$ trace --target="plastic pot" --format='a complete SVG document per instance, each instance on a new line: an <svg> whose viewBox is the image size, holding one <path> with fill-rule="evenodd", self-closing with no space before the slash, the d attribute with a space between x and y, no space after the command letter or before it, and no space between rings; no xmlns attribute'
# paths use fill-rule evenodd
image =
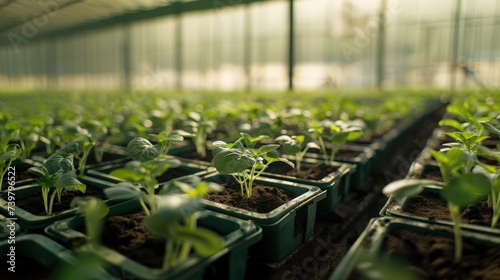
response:
<svg viewBox="0 0 500 280"><path fill-rule="evenodd" d="M117 270L134 279L202 279L205 269L210 265L216 262L222 262L221 267L228 268L222 277L226 279L243 279L245 274L248 248L262 238L262 230L253 223L210 211L206 211L207 215L199 219L200 226L207 226L222 235L225 248L210 257L203 257L193 254L186 260L167 272L159 268L150 268L136 262L107 247L101 245L97 248L92 248L90 252L102 259L113 270ZM83 217L77 216L56 223L46 228L45 232L49 236L69 246L80 244L85 237L84 233L74 230L84 224ZM141 209L136 199L111 206L108 216L120 215ZM77 246L73 248L78 251L89 251L89 245Z"/></svg>
<svg viewBox="0 0 500 280"><path fill-rule="evenodd" d="M288 181L284 181L270 178L265 178L261 176L253 183L276 187L292 193L297 196L290 201L267 213L259 213L202 199L202 203L209 209L214 211L245 220L250 220L263 229L263 240L253 247L253 251L259 256L259 260L264 263L279 263L292 253L302 244L311 238L313 234L317 208L317 204L326 197L326 192L315 186L310 186ZM222 175L217 172L204 176L205 180L219 183L223 185L227 182L234 180L230 175Z"/></svg>
<svg viewBox="0 0 500 280"><path fill-rule="evenodd" d="M454 239L453 227L442 225L435 225L409 220L385 217L372 219L364 231L346 254L329 279L334 280L357 279L383 279L383 275L373 272L385 269L380 265L380 260L387 260L384 248L384 240L389 234L404 230L424 234L427 236L437 236ZM462 227L462 235L464 242L473 246L483 246L500 249L500 237L471 231ZM391 267L398 268L400 273L406 273L410 270L405 266L404 260L392 258ZM361 276L360 271L369 267L372 268L371 272L379 278L370 278L368 273ZM399 279L408 279L403 275L399 275ZM463 259L467 258L465 251ZM372 255L372 258L365 258ZM387 263L385 263L385 268L387 268ZM454 252L451 252L452 257Z"/></svg>
<svg viewBox="0 0 500 280"><path fill-rule="evenodd" d="M27 229L29 231L41 229L54 222L74 215L76 210L74 209L69 209L61 212L55 213L49 216L43 215L35 215L17 206L14 207L14 215L11 215L12 207L9 208L9 194L5 192L0 195L0 215L17 218L16 222L23 228ZM41 186L34 184L18 188L12 192L15 198L15 202L19 201L33 194L38 193L41 197ZM85 176L79 178L79 180L88 186L96 187L102 189L112 186L114 184L97 179ZM109 199L104 201L109 205L115 204L118 202Z"/></svg>
<svg viewBox="0 0 500 280"><path fill-rule="evenodd" d="M355 165L356 167L355 171L351 175L351 187L355 188L362 184L365 178L370 174L373 164L375 153L374 151L368 148L362 146L352 145L342 145L339 150L339 154L335 156L334 160L338 162L347 163ZM325 160L324 155L317 153L311 153L309 152L304 156L308 158L313 158L319 160ZM352 156L342 156L340 152L345 152L353 154Z"/></svg>
<svg viewBox="0 0 500 280"><path fill-rule="evenodd" d="M349 189L351 185L351 174L355 173L356 169L356 166L352 164L337 162L325 162L310 158L305 158L300 162L312 164L323 163L336 168L337 170L318 180L309 180L282 174L292 169L290 166L282 162L276 162L270 165L268 169L263 174L263 176L280 180L294 182L300 184L315 186L326 192L326 198L318 202L318 210L322 212L332 212L338 204L345 199L349 193ZM295 164L297 160L293 157L289 157Z"/></svg>

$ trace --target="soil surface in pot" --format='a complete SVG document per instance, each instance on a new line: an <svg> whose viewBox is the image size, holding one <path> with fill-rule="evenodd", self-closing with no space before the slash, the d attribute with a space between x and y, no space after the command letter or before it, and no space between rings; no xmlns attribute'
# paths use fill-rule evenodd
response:
<svg viewBox="0 0 500 280"><path fill-rule="evenodd" d="M145 266L152 268L161 268L165 249L165 241L149 233L144 227L142 222L145 216L143 211L136 211L127 214L114 216L109 217L105 222L102 235L102 241L104 245L116 251L130 259ZM220 268L217 272L216 263L210 265L210 269L206 269L204 279L225 279L222 275L227 271L227 267ZM202 226L206 228L215 232L213 228ZM78 229L83 232L85 229Z"/></svg>
<svg viewBox="0 0 500 280"><path fill-rule="evenodd" d="M31 173L26 170L21 170L16 168L15 179L14 181L16 184L20 182L32 179L35 179L36 177L35 175ZM7 174L6 172L2 181L2 190L4 190L8 188L9 182L9 176L8 171Z"/></svg>
<svg viewBox="0 0 500 280"><path fill-rule="evenodd" d="M109 217L106 221L103 230L102 241L104 245L114 250L139 263L152 268L161 268L162 264L162 258L158 256L164 256L165 241L155 237L145 230L142 223L144 216L142 211L123 215Z"/></svg>
<svg viewBox="0 0 500 280"><path fill-rule="evenodd" d="M85 194L78 191L66 191L62 193L61 199L61 203L57 203L57 197L55 198L53 206L53 214L70 209L70 205L71 201L74 197L81 196L92 196L100 198L104 200L107 199L102 189L88 185ZM41 193L35 193L17 201L16 202L16 206L34 215L44 216L45 212L43 199ZM52 192L49 195L49 199Z"/></svg>
<svg viewBox="0 0 500 280"><path fill-rule="evenodd" d="M457 262L454 259L454 239L431 234L418 233L406 230L402 230L391 233L387 236L384 243L385 251L388 255L405 259L409 265L409 269L422 277L422 279L448 279L459 280L500 279L500 266L498 265L500 257L500 249L482 244L476 244L465 238L463 245L463 256L461 261Z"/></svg>
<svg viewBox="0 0 500 280"><path fill-rule="evenodd" d="M294 195L276 187L260 185L253 185L252 195L248 198L242 196L240 186L237 182L230 182L224 185L225 189L221 192L211 193L205 196L204 198L211 201L221 203L225 205L241 208L250 211L260 213L267 213L275 209L296 197Z"/></svg>
<svg viewBox="0 0 500 280"><path fill-rule="evenodd" d="M301 170L300 174L296 168L292 169L289 165L279 162L271 164L265 171L266 172L299 178L306 180L320 180L324 178L330 174L336 172L339 168L335 166L328 165L322 162L318 163L309 163L301 162Z"/></svg>
<svg viewBox="0 0 500 280"><path fill-rule="evenodd" d="M12 272L7 269L11 266L7 263L8 259L7 255L3 255L0 268L0 279L5 280L28 280L26 279L46 280L53 279L51 276L53 268L48 268L44 266L37 261L33 259L18 252L16 252L15 265L15 272Z"/></svg>
<svg viewBox="0 0 500 280"><path fill-rule="evenodd" d="M447 205L445 201L441 199L440 195L436 193L423 193L413 197L407 198L402 207L402 210L407 213L419 216L441 220L451 221L451 219ZM492 218L492 210L488 207L486 199L482 199L475 204L470 205L461 211L460 218L462 223L486 226L490 226Z"/></svg>

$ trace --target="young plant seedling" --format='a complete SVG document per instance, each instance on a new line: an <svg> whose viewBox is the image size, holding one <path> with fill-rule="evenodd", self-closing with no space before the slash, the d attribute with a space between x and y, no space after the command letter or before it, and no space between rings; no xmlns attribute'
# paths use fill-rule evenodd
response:
<svg viewBox="0 0 500 280"><path fill-rule="evenodd" d="M100 245L101 234L103 221L102 219L109 213L109 208L104 201L98 198L90 196L86 196L84 197L77 197L72 200L70 204L71 208L76 207L76 212L83 215L85 222L85 226L87 234L87 241L91 246L95 246Z"/></svg>
<svg viewBox="0 0 500 280"><path fill-rule="evenodd" d="M180 190L184 194L193 199L198 199L203 197L209 193L214 192L219 192L225 189L219 184L212 182L202 181L199 176L189 175L185 176L171 180L163 184L159 193L161 195L171 194L176 192L176 190Z"/></svg>
<svg viewBox="0 0 500 280"><path fill-rule="evenodd" d="M74 149L78 150L76 143L72 143L50 156L44 164L40 167L31 167L27 171L34 174L39 178L35 181L42 187L42 195L44 203L44 208L47 215L51 215L52 213L53 205L56 195L60 204L61 200L62 191L77 190L83 193L86 191L86 185L76 179L76 173L73 166L73 159ZM54 189L50 197L49 196L51 189Z"/></svg>
<svg viewBox="0 0 500 280"><path fill-rule="evenodd" d="M487 196L491 190L491 182L484 174L462 173L471 159L471 154L464 151L456 147L452 147L444 153L434 151L430 151L438 162L441 172L443 178L443 182L433 180L421 179L410 179L398 180L391 183L384 187L383 192L386 196L405 197L417 195L423 191L425 186L433 186L439 188L439 192L441 196L447 203L451 218L453 223L455 242L455 259L460 260L462 256L462 239L460 227L460 209L476 202L481 198Z"/></svg>
<svg viewBox="0 0 500 280"><path fill-rule="evenodd" d="M318 142L325 157L329 162L333 162L338 151L341 145L348 141L353 141L359 138L363 135L363 126L359 123L355 121L347 122L339 120L334 122L330 120L324 120L319 123L319 127L314 127L309 129L309 131ZM330 143L331 147L330 155L328 155L325 144L323 139L325 139Z"/></svg>
<svg viewBox="0 0 500 280"><path fill-rule="evenodd" d="M194 140L196 151L202 158L206 158L206 142L208 133L212 131L215 127L217 123L213 120L203 120L202 115L198 113L194 112L190 112L188 115L191 120L187 121L186 124L191 127L194 133Z"/></svg>
<svg viewBox="0 0 500 280"><path fill-rule="evenodd" d="M158 134L151 134L151 136L155 137L159 140L157 145L153 145L149 143L157 149L157 157L162 157L168 154L173 142L178 142L183 141L185 137L191 137L194 135L182 130L173 130L172 132L168 133L164 131ZM150 142L146 139L142 138L135 138L136 139L142 139L141 142L146 142L144 141Z"/></svg>
<svg viewBox="0 0 500 280"><path fill-rule="evenodd" d="M301 171L301 162L303 158L307 152L310 148L321 149L319 145L309 140L306 135L295 135L291 136L285 135L281 135L274 140L280 143L283 147L285 154L290 155L294 155L296 159L296 168L298 173L302 172Z"/></svg>
<svg viewBox="0 0 500 280"><path fill-rule="evenodd" d="M22 152L20 148L17 144L9 144L7 143L11 140L7 137L5 137L0 139L0 190L2 189L2 185L3 179L13 162L21 153Z"/></svg>
<svg viewBox="0 0 500 280"><path fill-rule="evenodd" d="M198 201L184 196L172 195L164 195L159 198L158 203L158 211L150 216L145 218L143 223L146 229L153 234L160 237L165 238L165 253L162 268L167 271L173 268L182 261L188 258L192 247L199 256L209 256L214 254L223 249L223 245L221 237L217 234L207 229L197 227L197 221L201 214L201 207Z"/></svg>
<svg viewBox="0 0 500 280"><path fill-rule="evenodd" d="M233 143L227 143L223 141L218 141L214 142L215 149L213 151L213 156L212 165L222 174L229 174L240 184L242 197L250 197L252 193L252 189L254 180L259 177L270 164L277 161L281 161L289 165L293 168L294 164L290 161L284 158L280 158L277 150L280 145L276 144L267 144L255 149L255 145L262 139L269 137L264 134L254 138L247 134L241 132L241 137Z"/></svg>
<svg viewBox="0 0 500 280"><path fill-rule="evenodd" d="M160 147L152 144L147 139L141 138L135 138L129 142L127 149L130 156L133 160L129 162L122 168L114 170L109 175L117 177L129 183L129 184L120 183L113 188L118 192L121 190L131 195L135 193L132 198L139 198L144 209L148 216L156 211L155 195L155 191L158 186L158 182L157 178L166 172L170 168L174 168L180 166L181 162L176 159L165 159L161 158ZM149 209L145 206L143 194L137 192L139 186L130 183L140 184L146 191L147 195L146 199Z"/></svg>

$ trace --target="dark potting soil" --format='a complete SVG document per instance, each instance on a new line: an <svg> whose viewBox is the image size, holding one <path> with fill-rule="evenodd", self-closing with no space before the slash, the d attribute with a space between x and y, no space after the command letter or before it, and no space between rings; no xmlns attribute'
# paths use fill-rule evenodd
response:
<svg viewBox="0 0 500 280"><path fill-rule="evenodd" d="M326 163L307 163L301 162L301 170L300 174L296 168L292 168L286 164L281 164L275 168L274 165L275 163L271 164L267 170L266 168L266 172L294 177L307 180L320 180L324 178L330 174L337 171L338 167L325 164Z"/></svg>
<svg viewBox="0 0 500 280"><path fill-rule="evenodd" d="M251 197L247 198L242 196L240 186L237 182L231 182L225 185L224 191L207 194L204 198L211 201L259 213L267 213L275 209L296 197L294 195L276 187L260 185L254 185Z"/></svg>
<svg viewBox="0 0 500 280"><path fill-rule="evenodd" d="M16 184L22 181L33 179L37 178L36 177L35 175L31 173L26 170L21 170L16 168L15 177L14 181L15 181ZM12 175L7 172L4 176L3 180L2 181L2 189L6 189L8 187L9 183L9 176L7 175Z"/></svg>
<svg viewBox="0 0 500 280"><path fill-rule="evenodd" d="M463 255L462 260L458 262L454 260L454 239L437 235L418 233L406 230L402 230L391 233L387 236L384 243L384 250L388 255L399 258L404 258L409 266L409 270L419 275L424 279L441 280L441 279L466 280L473 280L500 279L500 266L498 265L500 258L500 249L482 244L474 244L464 237L463 248Z"/></svg>
<svg viewBox="0 0 500 280"><path fill-rule="evenodd" d="M82 193L78 191L66 191L62 193L61 199L61 203L57 203L57 197L55 198L53 206L53 214L66 210L70 209L70 203L73 198L79 196L92 196L100 198L104 200L107 198L101 189L93 186L87 185L87 189L85 193ZM35 193L17 201L16 202L16 206L34 215L45 215L44 202L41 193ZM50 192L49 199L52 192Z"/></svg>
<svg viewBox="0 0 500 280"><path fill-rule="evenodd" d="M161 268L165 251L165 240L154 236L145 229L142 222L145 216L143 211L137 211L127 214L109 217L105 222L102 235L102 244L116 251L130 259L145 266L152 268ZM227 267L216 268L221 265L217 262L206 269L205 273L208 279L223 279L220 273L227 271ZM206 228L215 232L213 228L203 226ZM209 274L218 275L213 277Z"/></svg>
<svg viewBox="0 0 500 280"><path fill-rule="evenodd" d="M104 245L143 265L153 268L162 268L162 257L165 251L165 241L152 235L144 229L142 222L144 215L142 211L118 216L111 216L106 221L103 230L102 241Z"/></svg>
<svg viewBox="0 0 500 280"><path fill-rule="evenodd" d="M423 193L413 197L407 198L402 207L402 211L411 214L439 220L451 221L451 219L447 205L447 203L440 198L439 194L435 193ZM488 207L486 199L482 199L475 204L468 206L460 212L460 218L462 223L486 226L490 226L492 218L492 210Z"/></svg>
<svg viewBox="0 0 500 280"><path fill-rule="evenodd" d="M24 280L28 279L39 280L46 280L53 279L51 276L53 268L47 267L44 266L37 261L29 257L24 255L19 252L16 252L15 263L15 272L12 272L7 269L11 266L7 262L9 257L3 254L1 258L0 273L0 279L5 280Z"/></svg>
<svg viewBox="0 0 500 280"><path fill-rule="evenodd" d="M426 179L438 181L442 182L443 180L440 169L427 169L429 170L424 170L423 174L421 176L422 179Z"/></svg>

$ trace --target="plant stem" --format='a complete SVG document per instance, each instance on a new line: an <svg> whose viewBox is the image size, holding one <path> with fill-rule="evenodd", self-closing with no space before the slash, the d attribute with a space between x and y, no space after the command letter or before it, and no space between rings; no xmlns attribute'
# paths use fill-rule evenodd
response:
<svg viewBox="0 0 500 280"><path fill-rule="evenodd" d="M163 269L163 270L167 271L170 269L170 265L173 252L173 241L171 240L166 240L165 247L165 253L162 267Z"/></svg>
<svg viewBox="0 0 500 280"><path fill-rule="evenodd" d="M460 261L462 256L462 239L460 225L460 218L459 216L460 208L456 205L451 202L448 202L448 206L452 221L453 221L454 236L455 244L455 259L456 261Z"/></svg>
<svg viewBox="0 0 500 280"><path fill-rule="evenodd" d="M147 216L151 216L151 213L148 208L145 204L142 198L139 198L139 200L140 204L144 211L146 215Z"/></svg>
<svg viewBox="0 0 500 280"><path fill-rule="evenodd" d="M57 192L53 192L50 199L48 213L46 214L50 215L52 214L53 204L55 197Z"/></svg>
<svg viewBox="0 0 500 280"><path fill-rule="evenodd" d="M183 241L181 251L179 257L179 261L180 261L188 257L191 250L192 246L191 242L187 241ZM186 221L186 227L190 228L191 229L196 229L196 225L197 219L193 217L191 218L187 218Z"/></svg>
<svg viewBox="0 0 500 280"><path fill-rule="evenodd" d="M48 196L50 189L45 187L42 187L42 196L44 203L44 208L46 213L48 213Z"/></svg>

